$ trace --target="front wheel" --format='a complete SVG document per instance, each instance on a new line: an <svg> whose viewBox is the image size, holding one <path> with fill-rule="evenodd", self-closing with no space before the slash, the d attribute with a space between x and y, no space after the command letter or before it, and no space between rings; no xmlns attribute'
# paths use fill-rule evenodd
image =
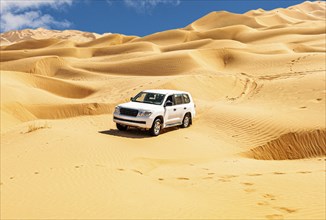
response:
<svg viewBox="0 0 326 220"><path fill-rule="evenodd" d="M152 136L158 136L160 133L162 126L162 122L160 118L156 118L158 119L155 119L151 128L149 131Z"/></svg>
<svg viewBox="0 0 326 220"><path fill-rule="evenodd" d="M118 130L122 131L126 131L128 127L125 125L124 125L117 123L116 126Z"/></svg>
<svg viewBox="0 0 326 220"><path fill-rule="evenodd" d="M185 128L189 127L191 119L189 113L187 113L184 117L181 127L184 128Z"/></svg>

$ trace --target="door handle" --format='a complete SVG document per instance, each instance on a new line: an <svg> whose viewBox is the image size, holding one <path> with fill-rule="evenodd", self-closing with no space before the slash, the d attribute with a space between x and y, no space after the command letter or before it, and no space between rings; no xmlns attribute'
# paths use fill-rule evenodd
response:
<svg viewBox="0 0 326 220"><path fill-rule="evenodd" d="M176 109L172 109L175 111L176 111Z"/></svg>

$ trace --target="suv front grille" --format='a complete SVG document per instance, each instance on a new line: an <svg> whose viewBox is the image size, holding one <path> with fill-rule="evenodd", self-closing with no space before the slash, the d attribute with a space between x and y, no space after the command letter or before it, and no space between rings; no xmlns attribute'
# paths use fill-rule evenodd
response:
<svg viewBox="0 0 326 220"><path fill-rule="evenodd" d="M136 117L138 114L138 110L134 109L124 108L120 108L120 114L123 115L131 116Z"/></svg>

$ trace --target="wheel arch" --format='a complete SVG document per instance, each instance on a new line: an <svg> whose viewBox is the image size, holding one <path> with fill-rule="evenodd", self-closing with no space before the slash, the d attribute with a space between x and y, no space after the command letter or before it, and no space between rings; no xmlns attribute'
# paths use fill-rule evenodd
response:
<svg viewBox="0 0 326 220"><path fill-rule="evenodd" d="M184 118L187 114L190 115L190 124L192 124L192 116L191 112L186 112L183 117Z"/></svg>
<svg viewBox="0 0 326 220"><path fill-rule="evenodd" d="M157 115L159 116L156 116L154 120L153 119L153 123L158 117L160 119L162 124L164 123L164 117L161 115Z"/></svg>

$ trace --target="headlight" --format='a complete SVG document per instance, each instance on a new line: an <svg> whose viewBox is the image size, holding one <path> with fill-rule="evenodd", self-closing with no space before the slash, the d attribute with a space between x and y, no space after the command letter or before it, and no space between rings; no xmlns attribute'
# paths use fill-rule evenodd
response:
<svg viewBox="0 0 326 220"><path fill-rule="evenodd" d="M147 111L139 111L138 114L139 117L149 117L152 113L153 112Z"/></svg>
<svg viewBox="0 0 326 220"><path fill-rule="evenodd" d="M120 114L120 108L121 107L117 106L115 108L114 114Z"/></svg>

